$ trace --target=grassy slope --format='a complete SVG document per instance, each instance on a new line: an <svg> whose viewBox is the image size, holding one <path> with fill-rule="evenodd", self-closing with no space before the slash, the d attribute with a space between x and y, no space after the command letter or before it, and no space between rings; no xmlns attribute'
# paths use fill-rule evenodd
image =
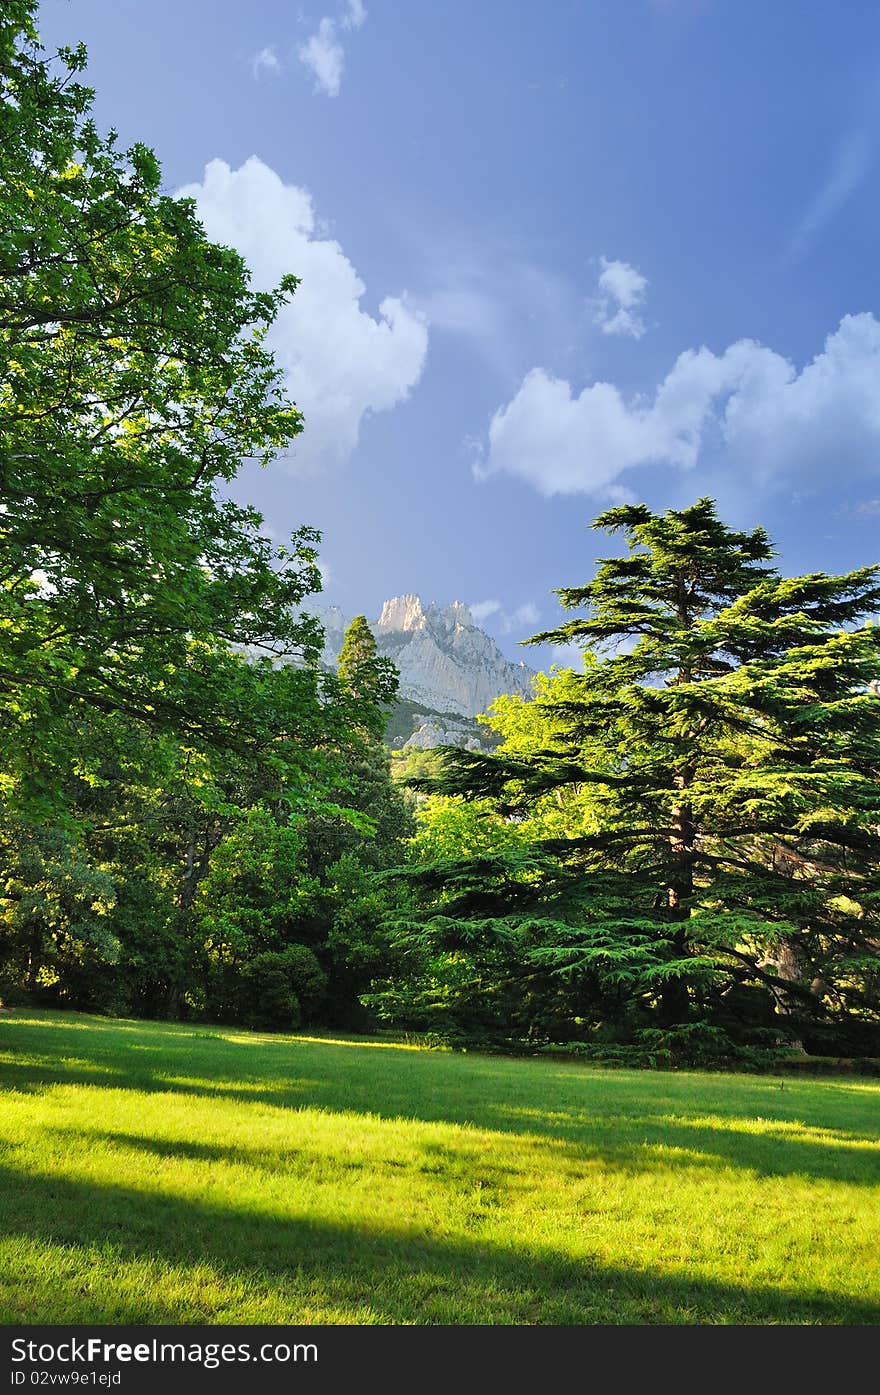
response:
<svg viewBox="0 0 880 1395"><path fill-rule="evenodd" d="M880 1322L880 1087L873 1082L600 1071L577 1064L442 1054L372 1043L255 1036L241 1032L20 1011L0 1016L0 1318L7 1322L603 1323Z"/></svg>

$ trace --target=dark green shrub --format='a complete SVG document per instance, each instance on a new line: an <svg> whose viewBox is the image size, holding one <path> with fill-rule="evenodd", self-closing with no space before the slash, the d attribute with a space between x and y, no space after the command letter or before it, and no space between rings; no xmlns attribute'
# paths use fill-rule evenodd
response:
<svg viewBox="0 0 880 1395"><path fill-rule="evenodd" d="M205 1003L206 1015L216 1021L237 1023L259 1030L291 1031L314 1021L326 989L326 976L313 952L305 945L293 944L280 951L269 951L256 955L243 964L215 966L209 974Z"/></svg>

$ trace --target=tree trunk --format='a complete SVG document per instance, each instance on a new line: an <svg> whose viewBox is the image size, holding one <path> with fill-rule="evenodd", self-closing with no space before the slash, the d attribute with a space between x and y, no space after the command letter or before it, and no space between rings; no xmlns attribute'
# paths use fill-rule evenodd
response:
<svg viewBox="0 0 880 1395"><path fill-rule="evenodd" d="M178 894L178 908L185 913L191 908L195 895L196 888L195 867L195 839L193 835L188 842L185 853L184 869Z"/></svg>
<svg viewBox="0 0 880 1395"><path fill-rule="evenodd" d="M690 903L694 887L693 855L695 832L690 804L684 799L680 799L672 806L670 835L671 865L666 894L669 919L678 925L671 936L676 956L683 957L687 951L687 935L686 924L690 917ZM667 1027L680 1025L687 1020L689 1009L689 990L684 978L674 978L664 983L661 994L661 1024ZM683 794L693 781L694 769L689 766L679 769L674 776L674 788Z"/></svg>
<svg viewBox="0 0 880 1395"><path fill-rule="evenodd" d="M763 963L771 967L779 978L794 983L800 983L806 986L805 979L806 966L803 962L799 947L793 938L782 938L765 957ZM790 995L781 990L776 996L774 1011L776 1015L784 1019L794 1013L799 1006L803 1010L803 1002L795 995ZM805 1053L805 1048L799 1039L791 1039L790 1044L794 1049Z"/></svg>
<svg viewBox="0 0 880 1395"><path fill-rule="evenodd" d="M191 834L184 851L184 863L177 898L177 929L183 935L196 892L197 884L195 854L195 835ZM164 996L164 1016L170 1020L178 1020L180 1013L180 992L178 983L170 982Z"/></svg>
<svg viewBox="0 0 880 1395"><path fill-rule="evenodd" d="M684 1024L688 1020L690 1002L688 986L682 978L668 979L662 986L660 1002L660 1025L666 1028L670 1028Z"/></svg>

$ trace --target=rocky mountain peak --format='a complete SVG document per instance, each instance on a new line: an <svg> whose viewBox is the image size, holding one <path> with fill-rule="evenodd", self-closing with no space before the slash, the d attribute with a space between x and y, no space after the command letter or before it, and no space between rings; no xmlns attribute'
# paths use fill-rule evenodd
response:
<svg viewBox="0 0 880 1395"><path fill-rule="evenodd" d="M373 626L379 652L393 659L400 672L400 695L437 711L471 717L481 712L502 692L530 695L533 672L524 663L516 664L507 659L493 639L475 624L469 607L461 600L444 607L433 603L426 605L417 594L404 594L385 602L379 619Z"/></svg>
<svg viewBox="0 0 880 1395"><path fill-rule="evenodd" d="M400 633L411 633L425 629L441 635L448 634L458 628L476 628L469 608L464 602L457 600L445 607L432 602L426 606L418 594L406 593L387 600L384 604L379 618L373 626L375 634L391 632Z"/></svg>
<svg viewBox="0 0 880 1395"><path fill-rule="evenodd" d="M425 604L419 594L405 593L385 601L378 619L370 622L380 654L391 658L400 672L400 696L437 712L471 717L483 711L501 693L517 693L530 697L533 672L527 665L509 661L492 638L475 624L468 605L458 600L449 605ZM315 609L325 628L325 663L336 664L347 621L337 606Z"/></svg>
<svg viewBox="0 0 880 1395"><path fill-rule="evenodd" d="M435 627L448 634L458 628L467 629L476 629L475 623L469 608L464 602L456 600L446 607L438 606L432 603L428 608L427 615L429 628Z"/></svg>
<svg viewBox="0 0 880 1395"><path fill-rule="evenodd" d="M385 601L379 618L373 626L374 632L378 633L387 631L408 632L423 628L426 623L425 611L420 597L416 594L406 593Z"/></svg>

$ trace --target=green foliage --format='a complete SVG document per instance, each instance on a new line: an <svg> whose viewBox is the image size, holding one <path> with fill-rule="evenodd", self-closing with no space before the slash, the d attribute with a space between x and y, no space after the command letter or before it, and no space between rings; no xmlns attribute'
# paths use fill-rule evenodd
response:
<svg viewBox="0 0 880 1395"><path fill-rule="evenodd" d="M277 948L293 937L298 923L308 914L318 884L302 875L303 835L298 825L282 825L262 806L249 809L212 853L209 867L195 891L193 906L209 958L222 962L238 962L254 953Z"/></svg>
<svg viewBox="0 0 880 1395"><path fill-rule="evenodd" d="M348 626L336 674L320 668L321 628L301 604L319 585L316 531L304 526L280 549L264 534L260 514L226 497L243 459L272 460L303 426L264 339L297 278L258 294L240 256L207 240L192 203L165 195L155 154L97 131L80 47L48 57L38 43L31 0L10 0L0 15L0 980L3 993L110 1011L200 1015L275 1028L303 1021L364 1026L368 1013L418 1030L533 1047L550 1042L700 1065L798 1040L814 1051L880 1053L880 741L877 724L880 568L782 578L765 532L728 529L709 500L658 515L643 505L609 508L595 523L628 544L585 584L558 592L571 619L534 640L580 645L584 668L539 675L532 700L501 696L481 720L489 749L388 754L380 738L418 716L418 704L393 703L398 676L360 615Z"/></svg>
<svg viewBox="0 0 880 1395"><path fill-rule="evenodd" d="M391 779L389 754L379 741L364 732L346 748L345 758L348 774L346 799L364 821L357 825L316 806L304 823L307 870L321 885L307 942L322 947L322 958L329 976L326 1011L329 1025L354 1029L365 1029L370 1019L360 999L375 973L387 972L393 958L383 924L390 910L400 899L399 889L377 878L377 873L401 860L405 853L405 841L412 831L412 816L401 790Z"/></svg>
<svg viewBox="0 0 880 1395"><path fill-rule="evenodd" d="M156 156L139 143L125 151L95 126L81 47L49 57L40 49L28 0L14 0L0 15L0 563L0 790L11 830L4 844L3 982L14 991L47 992L80 1006L159 1013L205 1012L254 1021L265 977L265 1011L275 1025L316 1012L320 995L302 965L324 955L335 910L327 869L347 849L384 846L406 830L402 803L371 743L397 682L392 666L378 658L366 622L352 628L339 677L320 670L321 628L299 606L319 585L315 530L301 527L283 548L269 541L257 511L231 502L227 487L246 458L268 463L302 428L264 336L297 283L288 275L274 292L256 292L240 255L207 240L192 203L165 195Z"/></svg>
<svg viewBox="0 0 880 1395"><path fill-rule="evenodd" d="M388 705L395 696L398 685L398 673L391 660L378 656L375 639L364 616L359 614L350 623L345 634L337 665L339 680L342 687L360 707L360 726L374 741L380 741L385 727Z"/></svg>
<svg viewBox="0 0 880 1395"><path fill-rule="evenodd" d="M397 932L432 965L441 950L505 945L523 977L539 969L595 996L583 1025L585 1038L622 1016L635 1031L687 1032L697 1025L751 1042L765 1040L769 1018L777 1037L832 1042L854 1017L878 1024L879 771L876 677L880 632L868 620L880 602L879 568L865 568L843 577L782 578L769 564L771 548L762 529L746 534L725 528L706 499L689 509L656 515L643 506L611 509L595 525L627 536L628 553L601 561L593 583L559 592L565 607L586 612L534 640L583 645L585 669L548 678L532 703L507 698L489 717L506 739L496 755L449 750L440 775L413 781L422 792L446 798L423 808L415 864L406 875L421 908L398 922ZM746 990L763 998L765 1015L730 1010ZM456 826L468 858L455 856Z"/></svg>
<svg viewBox="0 0 880 1395"><path fill-rule="evenodd" d="M103 965L115 963L120 948L111 928L110 914L115 900L113 882L107 875L91 866L74 843L60 831L33 828L27 825L8 822L0 826L0 856L4 870L0 884L0 995L15 998L22 989L50 998L75 996L75 987L100 973Z"/></svg>
<svg viewBox="0 0 880 1395"><path fill-rule="evenodd" d="M0 15L0 377L0 717L3 733L2 790L22 811L55 816L56 767L67 759L70 722L82 711L117 716L214 746L247 745L260 693L247 693L249 675L235 672L228 644L250 645L255 652L318 658L319 630L296 607L318 584L314 530L302 529L280 550L260 532L260 514L232 503L219 492L246 458L271 459L301 428L301 416L283 395L280 372L262 341L296 282L288 277L274 293L255 293L239 254L208 242L191 203L164 195L157 158L141 144L121 152L113 135L101 137L91 116L92 92L77 79L86 59L80 48L47 60L34 36L32 4L14 3Z"/></svg>
<svg viewBox="0 0 880 1395"><path fill-rule="evenodd" d="M276 952L268 951L255 955L242 964L234 982L226 984L231 1000L223 1013L225 1020L239 1021L246 1026L260 1030L292 1031L314 1019L323 997L326 985L326 977L313 952L303 945L295 944ZM227 973L227 980L234 977Z"/></svg>

